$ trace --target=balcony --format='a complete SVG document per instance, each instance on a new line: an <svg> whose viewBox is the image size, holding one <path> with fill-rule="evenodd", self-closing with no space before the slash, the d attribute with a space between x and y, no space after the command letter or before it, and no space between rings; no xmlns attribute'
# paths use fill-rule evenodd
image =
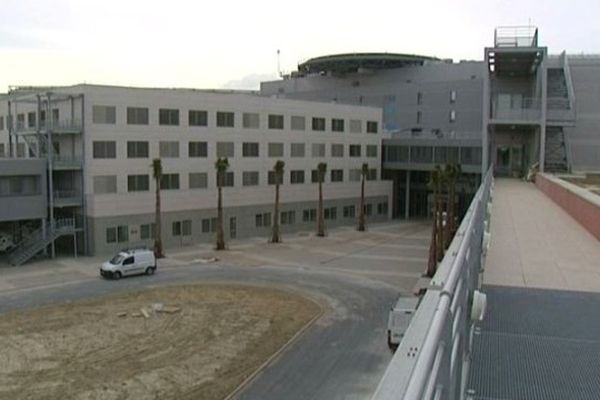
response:
<svg viewBox="0 0 600 400"><path fill-rule="evenodd" d="M80 120L72 119L74 120L56 120L52 122L51 129L52 132L58 134L77 134L82 132L83 126ZM17 121L15 128L15 133L22 135L29 135L37 133L38 129L37 125L26 124L22 121ZM47 133L50 127L47 121L40 121L39 128L40 133Z"/></svg>
<svg viewBox="0 0 600 400"><path fill-rule="evenodd" d="M82 168L82 160L81 158L69 155L54 155L53 160L53 170L78 170Z"/></svg>
<svg viewBox="0 0 600 400"><path fill-rule="evenodd" d="M541 118L541 109L539 99L531 98L523 98L519 96L501 95L492 100L491 122L497 123L524 124L539 123Z"/></svg>
<svg viewBox="0 0 600 400"><path fill-rule="evenodd" d="M80 190L55 190L53 193L54 207L76 207L82 205L82 196Z"/></svg>
<svg viewBox="0 0 600 400"><path fill-rule="evenodd" d="M497 48L501 47L503 48L507 47L511 48L526 47L538 47L538 32L537 27L529 26L506 26L504 27L496 27L494 34L494 44Z"/></svg>

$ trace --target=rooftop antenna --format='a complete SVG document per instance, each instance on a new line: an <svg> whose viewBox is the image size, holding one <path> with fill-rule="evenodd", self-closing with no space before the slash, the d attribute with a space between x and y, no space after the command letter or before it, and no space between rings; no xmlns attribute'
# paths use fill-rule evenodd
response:
<svg viewBox="0 0 600 400"><path fill-rule="evenodd" d="M277 73L278 77L280 77L282 76L280 66L280 51L281 50L277 49Z"/></svg>

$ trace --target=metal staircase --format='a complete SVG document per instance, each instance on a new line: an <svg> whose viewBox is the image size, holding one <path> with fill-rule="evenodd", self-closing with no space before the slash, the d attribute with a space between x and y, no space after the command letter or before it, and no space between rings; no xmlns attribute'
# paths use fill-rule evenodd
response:
<svg viewBox="0 0 600 400"><path fill-rule="evenodd" d="M11 265L16 266L20 265L26 262L42 251L56 239L64 235L72 235L76 232L74 219L69 218L55 220L54 225L46 228L43 227L33 232L22 240L8 255L8 260Z"/></svg>
<svg viewBox="0 0 600 400"><path fill-rule="evenodd" d="M546 172L555 173L567 173L569 170L568 155L565 134L561 126L548 126L546 129L545 158L544 168Z"/></svg>

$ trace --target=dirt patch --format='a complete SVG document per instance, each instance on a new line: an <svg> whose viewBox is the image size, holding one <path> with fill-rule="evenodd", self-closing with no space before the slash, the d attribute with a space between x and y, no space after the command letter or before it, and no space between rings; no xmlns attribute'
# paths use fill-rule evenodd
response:
<svg viewBox="0 0 600 400"><path fill-rule="evenodd" d="M162 288L16 313L0 315L0 398L13 399L222 399L289 340L295 333L320 312L319 305L298 295L274 289L224 285L196 285L180 287Z"/></svg>
<svg viewBox="0 0 600 400"><path fill-rule="evenodd" d="M564 180L574 184L585 189L587 189L591 192L596 194L600 194L600 174L586 174L585 176L579 177L567 177L561 178Z"/></svg>

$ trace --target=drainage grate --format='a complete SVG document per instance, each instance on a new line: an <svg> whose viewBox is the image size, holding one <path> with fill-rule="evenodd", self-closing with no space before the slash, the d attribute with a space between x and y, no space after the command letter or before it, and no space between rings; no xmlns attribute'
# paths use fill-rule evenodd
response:
<svg viewBox="0 0 600 400"><path fill-rule="evenodd" d="M474 338L473 361L471 368L468 387L472 390L472 398L478 400L503 400L600 399L600 294L489 286L484 288L488 295L489 312Z"/></svg>

